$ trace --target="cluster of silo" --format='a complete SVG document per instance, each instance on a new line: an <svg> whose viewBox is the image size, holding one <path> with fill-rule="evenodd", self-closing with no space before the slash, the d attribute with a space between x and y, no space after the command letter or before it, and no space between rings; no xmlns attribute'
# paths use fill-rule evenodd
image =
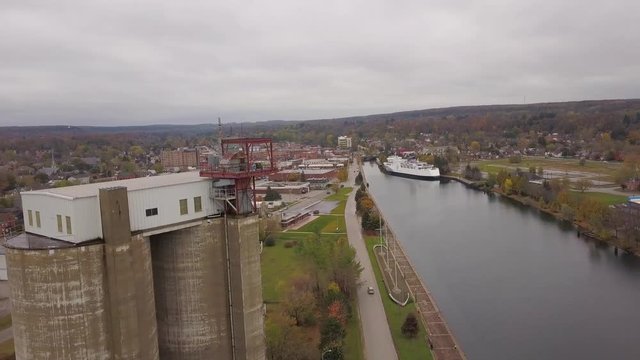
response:
<svg viewBox="0 0 640 360"><path fill-rule="evenodd" d="M16 358L22 359L265 359L265 352L257 218L253 216L204 220L197 224L171 231L152 234L130 234L126 188L100 189L100 202L103 240L80 244L71 244L28 234L12 239L7 245L7 257L11 296Z"/></svg>
<svg viewBox="0 0 640 360"><path fill-rule="evenodd" d="M158 334L161 359L265 359L263 320L263 308L258 235L258 222L256 216L221 218L209 220L198 226L151 236L156 303Z"/></svg>

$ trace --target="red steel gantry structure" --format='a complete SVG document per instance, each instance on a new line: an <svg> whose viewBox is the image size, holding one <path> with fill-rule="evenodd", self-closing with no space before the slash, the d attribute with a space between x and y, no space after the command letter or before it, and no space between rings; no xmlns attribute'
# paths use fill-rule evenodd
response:
<svg viewBox="0 0 640 360"><path fill-rule="evenodd" d="M200 176L216 180L225 179L235 181L232 189L227 188L218 192L216 199L225 201L225 209L227 204L231 206L236 214L244 214L256 212L255 187L255 178L267 176L276 170L273 154L272 138L227 138L220 141L221 155L219 159L200 164ZM266 151L267 162L256 162L256 153Z"/></svg>

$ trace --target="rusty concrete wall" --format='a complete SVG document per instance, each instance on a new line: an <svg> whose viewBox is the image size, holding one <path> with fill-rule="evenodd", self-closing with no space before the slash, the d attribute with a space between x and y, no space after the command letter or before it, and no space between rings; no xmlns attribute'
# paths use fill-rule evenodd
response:
<svg viewBox="0 0 640 360"><path fill-rule="evenodd" d="M105 270L107 282L107 306L110 323L111 345L113 360L155 360L159 358L152 271L149 240L139 235L131 237L129 218L127 190L123 187L99 189L100 205L105 254Z"/></svg>
<svg viewBox="0 0 640 360"><path fill-rule="evenodd" d="M105 300L104 252L102 243L88 246L46 250L6 249L12 309L13 330L17 360L61 359L111 359L109 348L109 328Z"/></svg>
<svg viewBox="0 0 640 360"><path fill-rule="evenodd" d="M194 360L207 359L231 360L231 348L225 248L224 243L224 227L222 219L207 220L198 226L152 236L151 240L160 355L163 360L186 359Z"/></svg>
<svg viewBox="0 0 640 360"><path fill-rule="evenodd" d="M232 293L232 300L235 346L237 359L248 360L265 360L264 321L260 259L259 226L257 215L248 216L228 217L228 227Z"/></svg>

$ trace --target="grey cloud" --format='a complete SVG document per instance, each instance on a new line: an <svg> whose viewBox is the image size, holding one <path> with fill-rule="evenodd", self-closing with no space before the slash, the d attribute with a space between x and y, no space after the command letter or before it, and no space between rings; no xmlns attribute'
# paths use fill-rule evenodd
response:
<svg viewBox="0 0 640 360"><path fill-rule="evenodd" d="M640 2L628 0L598 1L552 0L516 1L392 1L388 0L318 1L98 1L63 0L57 1L3 1L0 8L0 125L73 124L110 124L202 122L220 116L229 121L324 118L465 104L520 103L525 95L528 102L638 97L640 88L640 26L634 17L640 12Z"/></svg>

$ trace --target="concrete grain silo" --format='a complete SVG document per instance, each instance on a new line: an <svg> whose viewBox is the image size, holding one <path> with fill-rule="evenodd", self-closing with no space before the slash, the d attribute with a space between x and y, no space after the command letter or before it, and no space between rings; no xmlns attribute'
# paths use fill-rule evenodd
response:
<svg viewBox="0 0 640 360"><path fill-rule="evenodd" d="M97 244L75 247L61 241L40 239L24 234L7 242L7 258L11 292L12 320L16 356L17 360L60 359L111 359L110 350L109 316L106 303L106 279L104 271L104 248L102 244Z"/></svg>
<svg viewBox="0 0 640 360"><path fill-rule="evenodd" d="M240 359L265 359L266 347L264 337L264 307L262 293L262 284L260 266L259 224L257 215L251 216L236 216L227 218L227 233L229 246L231 279L231 299L232 299L234 339L236 354Z"/></svg>
<svg viewBox="0 0 640 360"><path fill-rule="evenodd" d="M160 355L163 360L182 359L231 359L231 335L229 317L228 291L222 218L202 222L196 226L152 236L152 255Z"/></svg>

